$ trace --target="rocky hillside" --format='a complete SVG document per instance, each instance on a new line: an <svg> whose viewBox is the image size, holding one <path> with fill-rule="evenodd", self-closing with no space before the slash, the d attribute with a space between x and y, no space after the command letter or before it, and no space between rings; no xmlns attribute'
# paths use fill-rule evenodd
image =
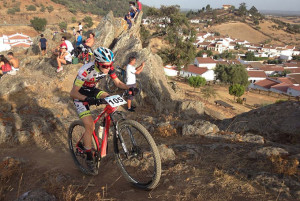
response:
<svg viewBox="0 0 300 201"><path fill-rule="evenodd" d="M184 100L170 88L164 75L161 58L150 51L149 47L143 49L139 35L139 31L142 15L139 16L134 26L128 32L122 19L114 17L110 12L99 24L95 30L97 46L111 47L116 56L115 65L125 66L130 55L136 55L138 59L137 65L143 61L147 62L144 71L139 75L143 86L141 98L136 101L138 113L125 113L127 118L133 119L143 124L152 135L158 145L162 160L162 177L159 185L155 190L148 192L133 188L125 181L115 163L111 153L101 163L99 175L94 177L85 176L76 168L68 151L67 130L71 122L78 118L69 93L78 70L82 64L64 66L64 70L57 75L52 57L39 57L37 47L33 46L26 52L21 49L16 52L21 61L21 71L15 76L5 76L0 79L0 181L0 200L133 200L271 200L300 200L300 145L297 131L299 131L299 103L289 102L272 105L243 114L231 120L215 121L209 116L204 104L198 101ZM55 47L59 42L61 35L57 35L51 40L51 32L45 31L50 47ZM280 134L287 136L292 140L281 140ZM109 154L114 149L109 145ZM93 106L94 114L98 111Z"/></svg>

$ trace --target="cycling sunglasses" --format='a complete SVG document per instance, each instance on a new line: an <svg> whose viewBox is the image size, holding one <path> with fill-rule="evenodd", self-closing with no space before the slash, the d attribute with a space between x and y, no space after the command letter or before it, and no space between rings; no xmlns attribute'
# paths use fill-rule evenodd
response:
<svg viewBox="0 0 300 201"><path fill-rule="evenodd" d="M98 62L97 62L99 66L101 66L103 68L107 69L112 67L113 65L113 63L112 63L108 65L103 65L102 63Z"/></svg>

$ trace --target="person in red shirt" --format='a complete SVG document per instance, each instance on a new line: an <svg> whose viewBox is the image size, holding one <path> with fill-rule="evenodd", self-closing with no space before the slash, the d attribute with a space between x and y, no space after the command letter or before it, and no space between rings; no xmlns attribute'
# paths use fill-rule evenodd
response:
<svg viewBox="0 0 300 201"><path fill-rule="evenodd" d="M61 44L54 49L54 51L53 51L55 56L59 56L61 52L61 50L63 46L67 47L67 44L65 42L66 38L64 35L61 39Z"/></svg>
<svg viewBox="0 0 300 201"><path fill-rule="evenodd" d="M138 0L136 0L137 6L137 12L140 12L142 9L142 5L140 1Z"/></svg>
<svg viewBox="0 0 300 201"><path fill-rule="evenodd" d="M0 76L1 76L11 71L12 69L11 65L10 65L8 60L2 55L0 57Z"/></svg>

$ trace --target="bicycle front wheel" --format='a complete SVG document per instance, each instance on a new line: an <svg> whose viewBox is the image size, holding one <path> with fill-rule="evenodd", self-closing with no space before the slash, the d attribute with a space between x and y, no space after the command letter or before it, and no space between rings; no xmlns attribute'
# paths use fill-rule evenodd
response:
<svg viewBox="0 0 300 201"><path fill-rule="evenodd" d="M83 143L83 135L85 130L83 122L80 120L76 121L75 121L70 125L68 134L68 138L69 148L73 159L76 166L85 174L89 175L93 175L95 174L91 173L86 164L86 153L84 152ZM99 154L100 155L97 151L97 148L96 143L94 137L92 137L92 150L94 157L94 161L97 168L99 168L100 162Z"/></svg>
<svg viewBox="0 0 300 201"><path fill-rule="evenodd" d="M117 129L118 132L114 134L114 150L117 163L126 179L135 186L140 188L149 190L154 189L158 185L161 175L161 161L159 153L156 145L153 139L147 130L139 123L135 121L131 120L124 120L119 123Z"/></svg>
<svg viewBox="0 0 300 201"><path fill-rule="evenodd" d="M115 93L118 89L117 85L116 87L115 85L112 78L108 77L106 80L106 86L105 84L106 90L108 93ZM117 76L119 77L118 74Z"/></svg>

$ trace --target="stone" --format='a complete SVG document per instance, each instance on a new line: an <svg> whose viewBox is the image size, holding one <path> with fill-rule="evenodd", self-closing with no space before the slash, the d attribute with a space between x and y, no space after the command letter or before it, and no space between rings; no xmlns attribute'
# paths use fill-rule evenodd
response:
<svg viewBox="0 0 300 201"><path fill-rule="evenodd" d="M219 132L219 128L216 125L204 120L197 120L191 125L184 125L182 131L182 135L186 136L197 135L203 136L210 134L214 134L218 132Z"/></svg>
<svg viewBox="0 0 300 201"><path fill-rule="evenodd" d="M13 137L13 127L9 125L5 125L4 127L4 125L0 123L0 144L3 143L7 142L7 141Z"/></svg>
<svg viewBox="0 0 300 201"><path fill-rule="evenodd" d="M163 144L162 144L158 146L158 148L162 162L170 161L171 160L175 160L176 157L174 152L173 149L169 148L167 145Z"/></svg>
<svg viewBox="0 0 300 201"><path fill-rule="evenodd" d="M36 190L29 191L21 195L16 201L55 201L57 200L54 195L52 195L48 194L45 190L41 189L34 189Z"/></svg>
<svg viewBox="0 0 300 201"><path fill-rule="evenodd" d="M300 141L300 119L299 121L300 113L300 102L290 101L284 101L284 102L273 104L244 113L238 115L233 118L221 121L218 125L221 130L227 130L232 131L238 133L243 133L250 132L257 133L261 135L267 140L275 142L284 143L296 143Z"/></svg>
<svg viewBox="0 0 300 201"><path fill-rule="evenodd" d="M265 142L263 137L258 135L250 134L252 133L248 133L246 134L241 136L240 140L244 142L252 143L257 144L264 144Z"/></svg>
<svg viewBox="0 0 300 201"><path fill-rule="evenodd" d="M198 101L184 101L179 104L178 110L180 114L183 118L195 118L199 117L204 114L204 104L202 102Z"/></svg>
<svg viewBox="0 0 300 201"><path fill-rule="evenodd" d="M251 159L252 158L267 157L276 156L288 155L289 153L285 150L281 148L275 147L262 147L255 151L249 153L248 155Z"/></svg>

